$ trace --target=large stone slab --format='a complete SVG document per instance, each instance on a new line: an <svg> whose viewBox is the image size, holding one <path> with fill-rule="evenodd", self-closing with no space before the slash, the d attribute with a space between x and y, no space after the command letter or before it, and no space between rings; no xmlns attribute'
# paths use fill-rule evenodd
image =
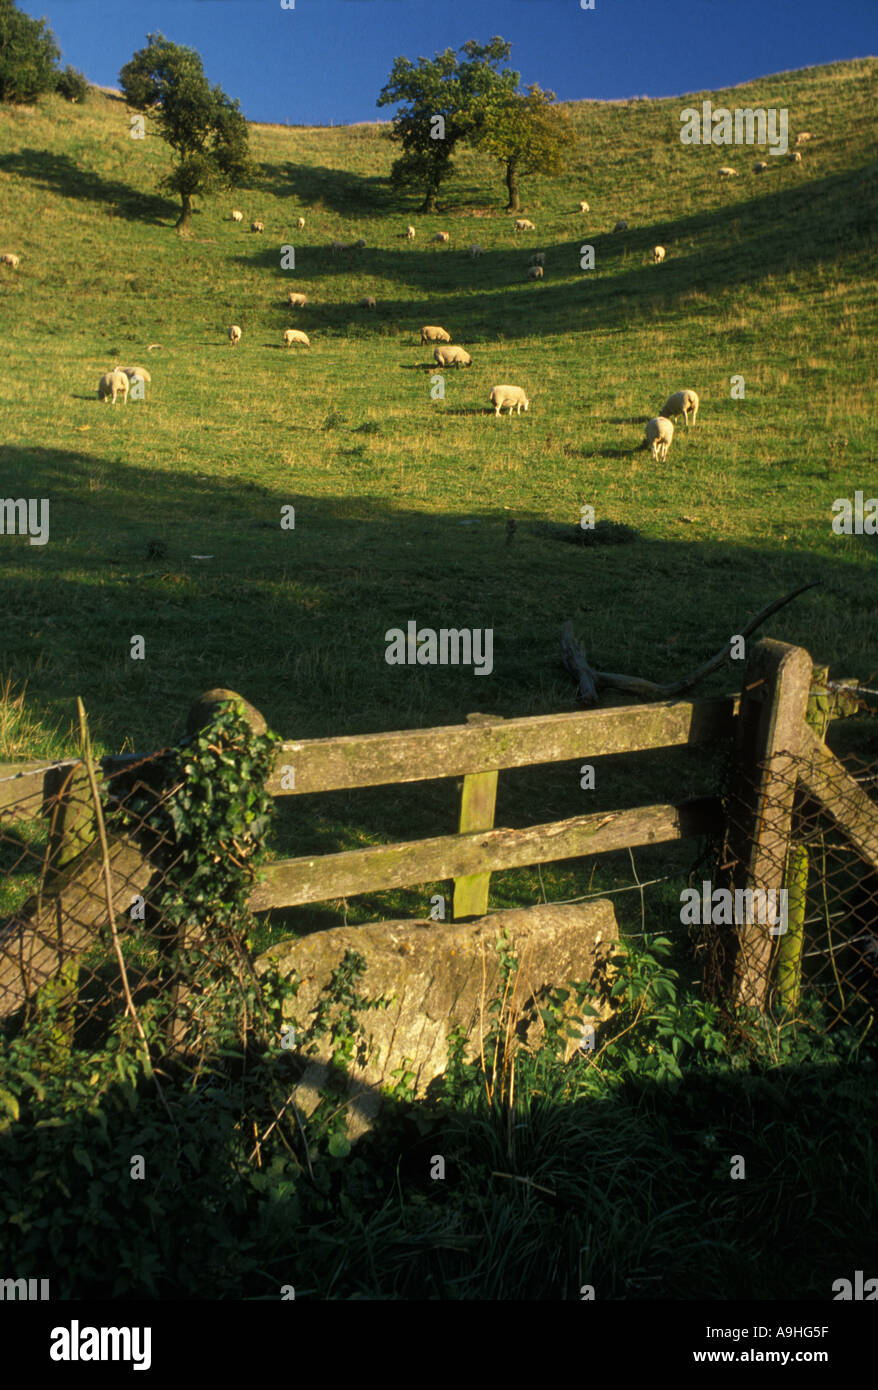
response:
<svg viewBox="0 0 878 1390"><path fill-rule="evenodd" d="M538 1011L550 990L577 981L591 981L595 990L588 1001L599 1011L595 1026L611 1012L606 998L611 974L608 958L619 934L611 901L597 900L585 904L549 905L499 912L465 923L406 920L327 930L274 945L254 965L260 975L272 962L284 977L298 976L301 985L290 1010L298 1025L296 1044L304 1048L318 998L349 948L361 953L367 965L356 986L358 995L391 1001L385 1010L363 1010L358 1017L367 1042L367 1061L349 1066L349 1137L362 1133L379 1109L381 1088L393 1084L393 1071L405 1064L416 1076L416 1096L423 1097L431 1081L444 1072L448 1058L448 1032L458 1024L467 1037L466 1057L476 1057L493 1018L488 1009L502 980L496 945L503 931L520 965L509 994L518 1016L517 1037L525 1047L537 1048L545 1036ZM305 1115L315 1108L327 1071L329 1048L324 1036L299 1085L295 1103ZM571 997L566 1011L580 1020ZM577 1044L568 1045L568 1057Z"/></svg>

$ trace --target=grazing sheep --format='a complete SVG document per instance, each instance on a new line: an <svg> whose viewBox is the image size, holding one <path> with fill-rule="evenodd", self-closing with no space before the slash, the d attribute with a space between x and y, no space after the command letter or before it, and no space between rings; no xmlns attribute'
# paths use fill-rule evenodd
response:
<svg viewBox="0 0 878 1390"><path fill-rule="evenodd" d="M231 220L235 222L242 222L244 215L242 211L238 210L233 210L231 213Z"/></svg>
<svg viewBox="0 0 878 1390"><path fill-rule="evenodd" d="M18 268L20 261L20 256L13 253L4 253L0 258L0 264L8 265L12 268Z"/></svg>
<svg viewBox="0 0 878 1390"><path fill-rule="evenodd" d="M588 202L584 201L580 201L579 206L579 213L587 213L591 210Z"/></svg>
<svg viewBox="0 0 878 1390"><path fill-rule="evenodd" d="M251 231L255 233L260 233L264 232L264 223L260 221L253 221L251 224Z"/></svg>
<svg viewBox="0 0 878 1390"><path fill-rule="evenodd" d="M696 391L689 389L674 392L665 403L659 413L660 417L675 418L683 414L688 429L689 424L688 411L692 411L692 425L694 426L700 402Z"/></svg>
<svg viewBox="0 0 878 1390"><path fill-rule="evenodd" d="M616 223L613 229L614 234L616 232L624 231L628 229L628 225L627 221L620 219Z"/></svg>
<svg viewBox="0 0 878 1390"><path fill-rule="evenodd" d="M545 266L545 252L536 252L531 257L529 262L531 266Z"/></svg>
<svg viewBox="0 0 878 1390"><path fill-rule="evenodd" d="M121 391L123 395L123 403L127 403L129 388L129 379L125 372L116 366L101 377L99 384L97 397L105 402L112 397L112 404L115 405L117 394Z"/></svg>
<svg viewBox="0 0 878 1390"><path fill-rule="evenodd" d="M812 139L812 134L809 132L801 132L797 134L796 141L796 145L803 144Z"/></svg>
<svg viewBox="0 0 878 1390"><path fill-rule="evenodd" d="M492 388L490 395L490 401L495 407L495 416L499 415L503 406L509 405L509 414L511 417L513 405L515 406L517 415L521 413L522 406L527 413L530 403L523 389L513 385L500 385Z"/></svg>
<svg viewBox="0 0 878 1390"><path fill-rule="evenodd" d="M433 243L441 243L445 244L450 242L450 234L447 232L440 232L442 231L436 233L432 239Z"/></svg>
<svg viewBox="0 0 878 1390"><path fill-rule="evenodd" d="M412 240L415 239L416 231L415 227L410 224L407 227L405 235L406 239Z"/></svg>
<svg viewBox="0 0 878 1390"><path fill-rule="evenodd" d="M528 278L535 280L544 278L544 269L542 265L531 265L528 270Z"/></svg>
<svg viewBox="0 0 878 1390"><path fill-rule="evenodd" d="M370 309L376 309L376 300L374 296L366 295L359 301L359 307Z"/></svg>
<svg viewBox="0 0 878 1390"><path fill-rule="evenodd" d="M451 343L451 336L447 331L440 327L436 326L423 326L421 332L421 343L436 342Z"/></svg>
<svg viewBox="0 0 878 1390"><path fill-rule="evenodd" d="M239 325L232 325L229 329L228 334L231 346L233 347L237 345L241 338L242 331Z"/></svg>
<svg viewBox="0 0 878 1390"><path fill-rule="evenodd" d="M338 254L348 249L345 243L336 240L331 243L330 249L333 255Z"/></svg>
<svg viewBox="0 0 878 1390"><path fill-rule="evenodd" d="M802 162L802 154L798 151L792 151L789 155L789 159L793 162L800 163Z"/></svg>
<svg viewBox="0 0 878 1390"><path fill-rule="evenodd" d="M283 334L283 338L285 347L289 348L295 343L310 348L311 345L308 337L303 331L292 329L286 329Z"/></svg>
<svg viewBox="0 0 878 1390"><path fill-rule="evenodd" d="M514 223L514 230L517 231L536 230L534 223L528 219L521 218L523 219L516 219Z"/></svg>
<svg viewBox="0 0 878 1390"><path fill-rule="evenodd" d="M768 169L769 165L766 161L757 161L753 166L753 172L757 173L761 173Z"/></svg>
<svg viewBox="0 0 878 1390"><path fill-rule="evenodd" d="M674 426L670 420L662 417L656 417L647 422L645 434L645 443L650 445L653 459L659 461L665 461L674 433Z"/></svg>
<svg viewBox="0 0 878 1390"><path fill-rule="evenodd" d="M289 305L294 308L305 307L308 301L305 294L291 290L288 295Z"/></svg>
<svg viewBox="0 0 878 1390"><path fill-rule="evenodd" d="M359 239L351 244L347 249L364 249L368 243L363 239Z"/></svg>
<svg viewBox="0 0 878 1390"><path fill-rule="evenodd" d="M118 369L125 373L130 381L141 380L147 383L151 383L151 374L145 369L136 365L136 367L123 367Z"/></svg>
<svg viewBox="0 0 878 1390"><path fill-rule="evenodd" d="M462 347L455 345L441 346L435 348L433 356L439 366L464 366L468 367L472 365L472 358Z"/></svg>
<svg viewBox="0 0 878 1390"><path fill-rule="evenodd" d="M472 258L485 254L483 248L477 244L473 244L468 249Z"/></svg>
<svg viewBox="0 0 878 1390"><path fill-rule="evenodd" d="M305 226L305 218L302 216L298 216L296 225L298 229L303 229Z"/></svg>
<svg viewBox="0 0 878 1390"><path fill-rule="evenodd" d="M730 178L728 177L738 176L737 170L728 166L724 166L719 169L719 173L721 177Z"/></svg>
<svg viewBox="0 0 878 1390"><path fill-rule="evenodd" d="M656 265L664 261L666 253L664 246L655 246L653 250L653 260Z"/></svg>

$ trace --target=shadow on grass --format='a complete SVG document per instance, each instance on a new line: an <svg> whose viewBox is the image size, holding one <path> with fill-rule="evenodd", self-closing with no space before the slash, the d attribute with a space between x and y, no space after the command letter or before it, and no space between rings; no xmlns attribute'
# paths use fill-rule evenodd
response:
<svg viewBox="0 0 878 1390"><path fill-rule="evenodd" d="M179 205L161 196L142 193L121 182L108 180L91 170L80 168L70 157L31 149L27 149L14 153L0 156L0 171L30 179L37 185L72 199L113 205L118 213L127 220L157 225L165 224L171 216L176 220L179 215Z"/></svg>

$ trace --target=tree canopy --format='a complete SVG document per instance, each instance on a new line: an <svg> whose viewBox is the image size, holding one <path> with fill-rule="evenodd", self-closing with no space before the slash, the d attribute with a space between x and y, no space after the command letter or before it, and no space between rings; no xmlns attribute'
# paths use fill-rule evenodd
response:
<svg viewBox="0 0 878 1390"><path fill-rule="evenodd" d="M60 55L54 36L44 20L33 19L18 9L12 0L0 0L0 101L19 104L31 103L39 96L55 89L58 78L56 63Z"/></svg>
<svg viewBox="0 0 878 1390"><path fill-rule="evenodd" d="M553 107L555 92L541 90L537 84L531 84L526 94L513 93L491 107L479 130L477 143L492 156L504 164L508 196L507 210L518 211L520 206L519 177L531 173L560 174L566 166L566 149L574 142L574 130L568 114Z"/></svg>
<svg viewBox="0 0 878 1390"><path fill-rule="evenodd" d="M120 73L120 85L129 106L146 113L162 139L167 142L178 157L172 170L160 181L159 188L180 195L182 208L176 227L182 232L189 225L193 209L192 198L220 187L232 187L244 181L251 173L247 123L237 100L230 99L219 86L210 86L205 76L201 58L195 50L172 43L161 34L149 34L147 47L136 52Z"/></svg>

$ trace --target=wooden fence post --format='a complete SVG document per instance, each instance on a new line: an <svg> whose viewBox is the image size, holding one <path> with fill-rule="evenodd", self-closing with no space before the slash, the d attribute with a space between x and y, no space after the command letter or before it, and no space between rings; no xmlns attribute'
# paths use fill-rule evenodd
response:
<svg viewBox="0 0 878 1390"><path fill-rule="evenodd" d="M729 817L728 841L734 890L764 890L767 903L777 902L784 885L797 773L788 755L794 757L800 752L812 674L812 661L805 649L763 638L753 648L745 671L736 742L736 766ZM734 1003L764 1009L768 987L773 941L768 921L758 921L751 896L744 922L737 924L737 947L733 973Z"/></svg>
<svg viewBox="0 0 878 1390"><path fill-rule="evenodd" d="M493 770L464 775L458 830L460 833L492 829L494 825L498 771ZM487 911L491 873L487 872L463 876L454 880L452 915L455 922L471 916L483 916ZM498 717L482 714L468 714L467 722L473 724L490 724L502 722Z"/></svg>

